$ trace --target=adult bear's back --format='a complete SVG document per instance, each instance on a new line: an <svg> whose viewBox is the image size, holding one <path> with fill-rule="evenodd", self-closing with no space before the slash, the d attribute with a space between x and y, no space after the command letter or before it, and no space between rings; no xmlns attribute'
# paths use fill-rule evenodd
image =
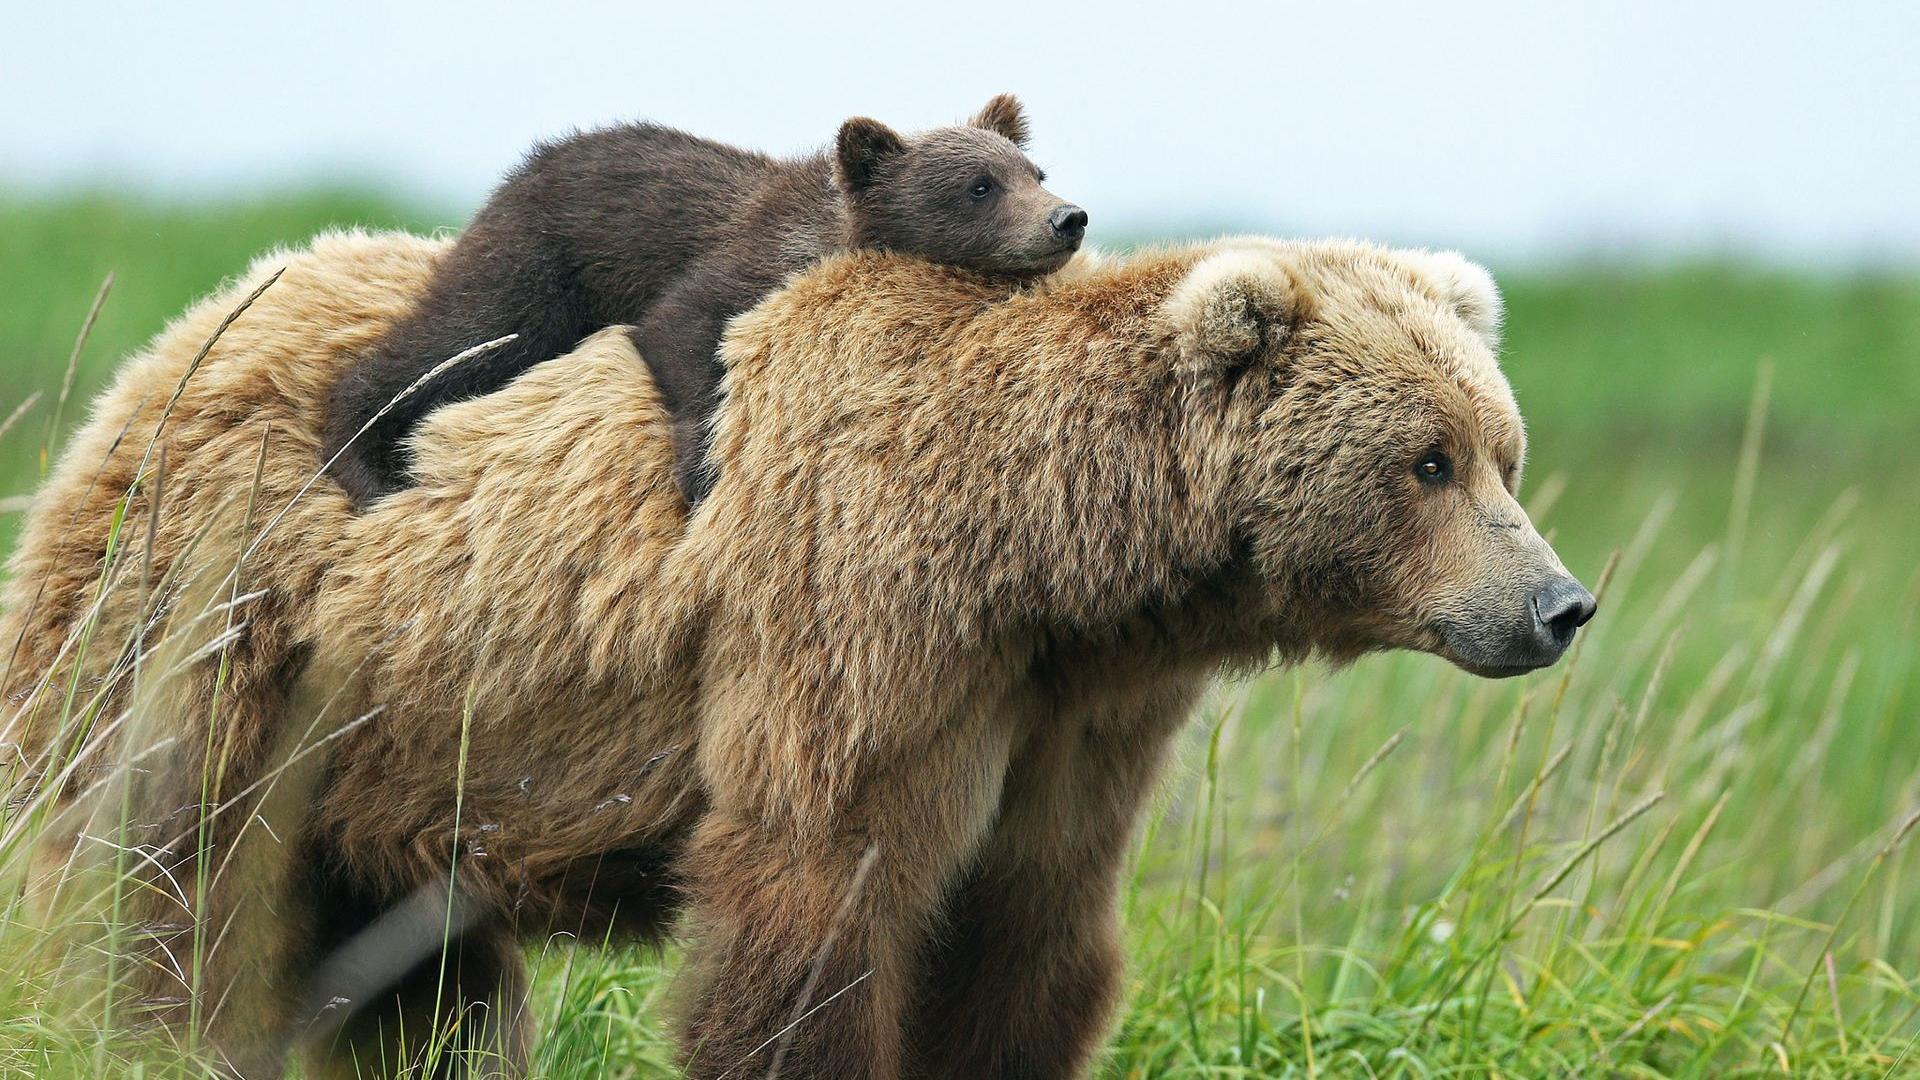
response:
<svg viewBox="0 0 1920 1080"><path fill-rule="evenodd" d="M53 732L88 711L110 720L125 710L135 653L174 637L176 659L231 630L219 726L241 753L261 750L298 664L314 639L323 580L355 543L406 543L406 527L459 530L458 542L482 540L469 520L443 526L437 514L465 500L480 482L494 495L518 483L537 489L495 505L525 528L527 504L542 502L551 522L565 472L549 467L576 427L552 408L557 400L580 400L565 416L630 419L601 429L637 444L660 438L661 478L667 485L665 434L645 430L657 417L657 396L629 347L605 334L561 360L560 384L540 370L493 400L442 411L429 426L489 440L489 446L455 440L448 453L495 460L484 482L474 470L446 469L370 517L389 525L371 527L320 469L321 427L328 393L341 372L413 302L449 245L404 233L323 233L305 249L268 253L232 282L190 308L124 365L64 449L30 510L4 586L0 646L6 650L7 741L20 743L31 768ZM218 669L198 662L171 672L181 684L161 728L190 724ZM649 454L628 445L628 464L645 473ZM251 596L227 613L206 608L237 596ZM662 528L678 530L681 515L668 509ZM245 299L278 275L237 317ZM532 454L517 468L499 458ZM396 611L391 595L376 614ZM157 515L148 497L161 493Z"/></svg>

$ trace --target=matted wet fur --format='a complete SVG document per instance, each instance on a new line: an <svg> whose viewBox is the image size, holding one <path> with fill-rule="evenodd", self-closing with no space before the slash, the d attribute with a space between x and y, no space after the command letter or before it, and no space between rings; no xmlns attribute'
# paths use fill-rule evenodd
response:
<svg viewBox="0 0 1920 1080"><path fill-rule="evenodd" d="M677 477L690 503L704 497L713 476L704 452L707 423L718 402L722 370L715 353L726 323L790 276L836 250L886 249L1016 278L1030 278L1057 269L1080 243L1087 216L1045 190L1040 172L1024 154L1029 128L1018 100L1003 93L967 123L904 136L867 117L845 121L831 150L783 161L654 124L621 124L541 145L500 185L447 255L417 305L391 326L339 380L328 411L324 443L336 477L362 505L407 484L412 469L404 440L423 416L442 405L495 390L535 363L559 357L602 326L628 323L674 421ZM443 374L374 420L403 389L452 355L510 333L519 337Z"/></svg>
<svg viewBox="0 0 1920 1080"><path fill-rule="evenodd" d="M1522 448L1521 422L1493 357L1499 304L1485 273L1456 257L1347 244L1234 239L1074 266L1030 291L909 258L860 252L829 259L735 322L724 348L731 383L712 446L724 478L690 519L674 485L668 413L625 333L610 329L490 396L436 411L414 437L418 483L358 515L330 481L293 498L316 471L330 381L424 289L447 244L400 235L335 234L260 261L244 280L192 309L125 368L38 494L6 590L12 730L34 755L55 741L75 630L93 607L114 510L184 369L220 319L275 266L286 272L218 341L158 438L167 466L150 574L221 584L245 541L246 616L211 731L214 658L191 663L131 727L95 729L97 759L192 779L219 753L221 803L272 776L275 758L319 741L295 783L241 801L269 870L209 891L198 911L157 899L205 868L173 848L140 867L153 888L134 918L243 928L206 949L197 986L165 962L141 966L137 981L172 1027L200 1020L240 1074L270 1076L303 1037L319 1065L461 1016L468 1073L519 1072L532 1030L515 942L556 931L657 935L689 908L682 1025L688 1074L835 1078L1081 1076L1100 1042L1122 984L1115 893L1127 842L1175 732L1222 668L1400 646L1479 664L1455 646L1458 628L1503 626L1525 599L1510 591L1559 568L1511 497ZM109 647L81 655L77 684L114 718L132 698ZM123 641L140 605L120 577L91 639ZM119 550L147 550L145 487L131 500ZM188 634L195 603L182 598L152 632ZM366 992L367 959L392 958L392 987ZM137 826L177 815L178 803L140 798ZM1438 446L1451 456L1450 486L1418 474ZM433 912L457 935L442 968L435 934ZM129 731L178 740L141 757ZM242 827L210 829L217 863ZM220 529L253 489L259 512Z"/></svg>

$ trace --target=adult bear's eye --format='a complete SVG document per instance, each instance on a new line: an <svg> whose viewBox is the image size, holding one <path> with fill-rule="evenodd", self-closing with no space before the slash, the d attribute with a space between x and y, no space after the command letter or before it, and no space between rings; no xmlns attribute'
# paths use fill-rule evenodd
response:
<svg viewBox="0 0 1920 1080"><path fill-rule="evenodd" d="M992 179L983 177L976 181L969 191L970 197L977 201L987 198L995 189L995 185Z"/></svg>
<svg viewBox="0 0 1920 1080"><path fill-rule="evenodd" d="M1433 450L1424 455L1416 464L1414 468L1415 475L1422 483L1435 486L1445 484L1451 478L1453 469L1450 458L1443 451Z"/></svg>

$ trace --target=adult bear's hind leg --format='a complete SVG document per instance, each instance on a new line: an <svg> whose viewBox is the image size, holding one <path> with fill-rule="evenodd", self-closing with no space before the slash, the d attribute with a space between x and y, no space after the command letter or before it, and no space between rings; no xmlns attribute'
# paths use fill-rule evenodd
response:
<svg viewBox="0 0 1920 1080"><path fill-rule="evenodd" d="M418 1076L510 1079L524 1074L529 1060L531 1021L528 1011L528 975L515 936L495 918L459 909L460 898L441 882L383 910L346 888L331 887L323 898L331 926L323 930L313 979L300 1022L308 1049L309 1075L351 1077Z"/></svg>

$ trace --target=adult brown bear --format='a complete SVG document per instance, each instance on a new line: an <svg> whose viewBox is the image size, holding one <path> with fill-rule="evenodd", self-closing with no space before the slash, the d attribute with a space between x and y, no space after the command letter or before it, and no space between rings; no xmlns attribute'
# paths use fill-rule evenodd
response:
<svg viewBox="0 0 1920 1080"><path fill-rule="evenodd" d="M169 328L102 399L36 501L6 592L10 720L42 785L67 799L54 850L89 852L110 828L75 819L132 808L136 914L153 946L138 976L164 1022L206 1030L240 1073L271 1076L303 1033L321 1055L403 1065L381 1039L459 1026L469 1070L516 1072L527 1055L525 978L515 939L554 931L662 933L683 903L692 913L684 1049L692 1076L1078 1076L1098 1043L1120 983L1113 894L1122 853L1172 736L1206 683L1225 667L1412 647L1494 676L1552 663L1593 608L1512 498L1523 451L1521 420L1494 358L1499 302L1485 273L1456 257L1346 244L1232 240L1077 265L1026 291L904 257L860 253L829 260L736 321L724 346L731 384L713 445L724 479L690 520L673 484L667 417L626 337L608 330L496 393L435 412L414 442L419 483L358 516L319 471L320 422L331 380L428 279L443 243L347 233L271 259ZM279 265L285 270L192 366L221 321Z"/></svg>

